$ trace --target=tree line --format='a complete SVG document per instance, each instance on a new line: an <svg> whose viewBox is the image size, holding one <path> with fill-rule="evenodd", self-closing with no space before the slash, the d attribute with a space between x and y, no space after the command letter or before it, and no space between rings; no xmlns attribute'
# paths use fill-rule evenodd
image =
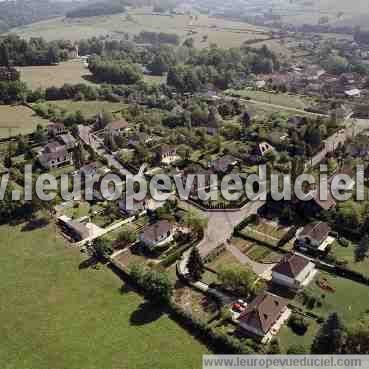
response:
<svg viewBox="0 0 369 369"><path fill-rule="evenodd" d="M161 44L167 44L178 45L180 40L178 35L160 32L160 33L145 31L143 31L134 37L134 41L138 43L148 43L156 45Z"/></svg>
<svg viewBox="0 0 369 369"><path fill-rule="evenodd" d="M72 48L71 42L61 41L47 42L42 38L32 38L28 41L14 34L10 34L0 40L0 66L7 66L11 65L22 66L51 65L68 59L68 49Z"/></svg>
<svg viewBox="0 0 369 369"><path fill-rule="evenodd" d="M66 15L67 18L77 18L90 17L104 15L109 15L121 13L125 12L125 3L122 1L114 1L112 2L101 2L91 3L85 6L79 7L76 9L69 11Z"/></svg>

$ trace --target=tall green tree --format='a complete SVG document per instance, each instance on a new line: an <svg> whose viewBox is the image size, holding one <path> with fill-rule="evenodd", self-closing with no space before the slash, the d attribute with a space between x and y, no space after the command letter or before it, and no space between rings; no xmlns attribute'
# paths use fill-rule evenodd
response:
<svg viewBox="0 0 369 369"><path fill-rule="evenodd" d="M311 349L311 354L341 354L345 343L346 337L345 327L342 322L337 313L332 313L321 327L318 332L313 342Z"/></svg>
<svg viewBox="0 0 369 369"><path fill-rule="evenodd" d="M251 271L237 264L224 265L219 271L217 276L219 280L225 288L232 290L234 292L246 297L254 293L257 287L256 280L256 275Z"/></svg>
<svg viewBox="0 0 369 369"><path fill-rule="evenodd" d="M362 238L357 246L356 245L355 252L355 260L358 261L362 261L368 256L369 246L369 238L367 234L365 234Z"/></svg>
<svg viewBox="0 0 369 369"><path fill-rule="evenodd" d="M200 280L204 272L204 264L197 247L193 247L190 254L187 264L188 271L190 276L193 281L196 281Z"/></svg>
<svg viewBox="0 0 369 369"><path fill-rule="evenodd" d="M7 45L4 43L3 42L0 46L0 64L1 66L10 67L9 53Z"/></svg>
<svg viewBox="0 0 369 369"><path fill-rule="evenodd" d="M348 334L346 343L345 354L369 354L369 318L367 312L364 317L354 324L348 329Z"/></svg>

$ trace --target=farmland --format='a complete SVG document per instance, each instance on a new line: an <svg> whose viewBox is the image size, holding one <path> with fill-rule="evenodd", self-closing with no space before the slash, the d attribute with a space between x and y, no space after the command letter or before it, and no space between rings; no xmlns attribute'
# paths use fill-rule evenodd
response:
<svg viewBox="0 0 369 369"><path fill-rule="evenodd" d="M70 84L89 83L88 78L91 74L85 65L80 61L68 61L70 62L65 62L52 66L40 66L20 67L21 77L24 82L32 89L42 88L46 88L51 86L60 87L65 83Z"/></svg>
<svg viewBox="0 0 369 369"><path fill-rule="evenodd" d="M79 111L83 114L86 119L91 118L99 113L103 111L116 112L122 110L125 106L121 103L116 103L105 101L79 101L65 100L56 101L52 102L44 103L42 105L55 107L61 110L65 110L69 112L75 113L75 112Z"/></svg>
<svg viewBox="0 0 369 369"><path fill-rule="evenodd" d="M366 23L359 20L367 19L369 15L369 10L367 1L363 0L354 0L353 2L349 2L341 0L315 0L304 3L292 3L286 0L283 0L280 5L279 11L282 16L283 21L298 25L306 23L309 24L318 24L319 18L323 16L328 17L329 23L333 25L348 25L353 27L358 26L362 23Z"/></svg>
<svg viewBox="0 0 369 369"><path fill-rule="evenodd" d="M149 31L158 32L175 33L180 36L182 40L189 36L194 38L196 47L206 47L213 43L221 47L234 47L239 46L244 42L248 40L263 39L269 38L269 30L263 28L250 25L246 23L237 22L201 15L191 19L189 15L172 15L174 16L154 14L147 8L130 10L128 14L120 14L109 16L94 17L86 19L73 19L57 18L52 20L44 21L17 28L12 31L25 38L36 37L41 36L47 40L53 40L62 38L74 41L95 36L110 35L114 37L122 37L125 32L131 35L137 34L144 30Z"/></svg>
<svg viewBox="0 0 369 369"><path fill-rule="evenodd" d="M0 226L1 237L0 246L3 261L2 270L1 294L7 298L2 301L0 308L0 329L2 340L0 355L3 368L31 368L80 369L98 369L113 368L117 369L154 367L159 369L174 368L198 368L201 362L201 356L207 350L166 316L147 304L127 286L122 286L122 282L107 268L79 270L78 264L83 260L77 250L68 248L58 235L53 225L46 225L42 228L34 229L28 224Z"/></svg>
<svg viewBox="0 0 369 369"><path fill-rule="evenodd" d="M36 116L32 110L24 106L13 106L5 105L0 107L0 137L8 137L9 135L14 136L20 134L28 134L34 131L38 125L46 126L48 122L40 117Z"/></svg>

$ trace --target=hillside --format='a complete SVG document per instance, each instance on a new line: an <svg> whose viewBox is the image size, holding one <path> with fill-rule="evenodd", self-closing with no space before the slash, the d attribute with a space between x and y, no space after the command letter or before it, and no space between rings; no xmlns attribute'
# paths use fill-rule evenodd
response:
<svg viewBox="0 0 369 369"><path fill-rule="evenodd" d="M44 0L29 0L27 1L6 1L0 2L0 32L5 32L10 28L27 24L59 16L72 9L76 6L76 2L64 2Z"/></svg>
<svg viewBox="0 0 369 369"><path fill-rule="evenodd" d="M349 2L345 0L297 0L293 1L281 0L276 0L274 3L274 11L282 16L284 22L300 25L305 23L310 24L318 24L320 18L328 16L329 24L334 25L355 27L356 26L365 26L368 24L369 10L369 4L367 0L353 0Z"/></svg>
<svg viewBox="0 0 369 369"><path fill-rule="evenodd" d="M36 37L41 36L47 40L64 39L76 40L89 38L95 36L109 35L115 38L123 38L127 32L132 37L143 31L174 33L178 35L182 41L188 37L193 37L197 47L205 47L213 43L223 47L234 47L239 46L244 42L248 40L261 39L269 38L269 30L244 23L225 20L204 15L198 15L195 20L188 15L176 15L174 16L152 13L151 8L137 8L139 9L128 10L126 14L118 14L106 16L73 19L67 18L59 18L36 23L29 25L13 29L12 31L25 38Z"/></svg>

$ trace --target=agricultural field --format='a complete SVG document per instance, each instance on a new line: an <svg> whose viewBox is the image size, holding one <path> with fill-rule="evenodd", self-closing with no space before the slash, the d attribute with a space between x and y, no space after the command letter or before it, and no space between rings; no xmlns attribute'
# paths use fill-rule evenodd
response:
<svg viewBox="0 0 369 369"><path fill-rule="evenodd" d="M82 101L64 100L55 101L44 103L41 105L49 106L53 106L62 110L65 110L70 113L74 113L80 111L86 119L92 118L104 110L112 113L121 111L125 106L125 105L121 103L117 103L106 101Z"/></svg>
<svg viewBox="0 0 369 369"><path fill-rule="evenodd" d="M89 269L80 269L78 266L84 259L76 249L68 248L52 224L43 223L35 229L34 224L25 224L1 226L0 248L2 256L2 271L1 294L7 298L2 301L0 308L0 322L2 342L0 350L1 361L4 369L13 368L22 369L31 368L80 369L82 364L84 369L122 369L154 367L158 369L177 369L190 368L197 369L201 363L201 355L207 352L206 348L197 341L164 314L148 304L119 279L110 269L101 266L99 270Z"/></svg>
<svg viewBox="0 0 369 369"><path fill-rule="evenodd" d="M125 14L119 14L108 16L93 17L84 19L75 19L57 18L28 25L11 30L24 38L37 37L43 36L47 41L64 38L72 41L105 35L109 35L118 38L122 37L126 33L133 35L137 34L143 31L174 33L178 34L183 41L186 37L194 37L196 47L206 47L213 43L221 47L237 47L247 40L264 39L269 38L269 30L244 23L215 18L200 14L192 18L188 15L167 15L153 14L150 8L131 9Z"/></svg>
<svg viewBox="0 0 369 369"><path fill-rule="evenodd" d="M296 3L292 3L287 0L280 0L279 11L282 16L282 21L298 25L304 24L318 24L319 19L322 17L328 17L329 24L336 25L348 25L353 27L361 25L360 24L359 20L369 16L369 10L367 0L353 0L351 3L343 0L315 0L307 2Z"/></svg>
<svg viewBox="0 0 369 369"><path fill-rule="evenodd" d="M243 90L239 90L235 91L233 90L229 90L229 93L235 93L240 96L246 98L260 102L265 103L282 106L287 108L300 109L302 110L308 107L311 99L287 93L280 93L268 92L247 89Z"/></svg>
<svg viewBox="0 0 369 369"><path fill-rule="evenodd" d="M21 74L21 79L26 82L29 88L34 89L52 87L50 86L60 87L65 84L76 84L80 83L91 84L89 78L91 74L86 66L79 60L64 62L57 65L49 66L34 66L20 67L18 68Z"/></svg>
<svg viewBox="0 0 369 369"><path fill-rule="evenodd" d="M31 133L35 130L38 125L46 126L48 123L48 121L39 117L29 108L24 106L20 106L0 105L0 138L5 138L10 136L14 136L20 134L27 134Z"/></svg>
<svg viewBox="0 0 369 369"><path fill-rule="evenodd" d="M246 255L252 260L258 263L272 264L280 261L283 255L280 253L276 252L265 246L257 242L240 238L235 237L231 239L231 244L239 249L240 251Z"/></svg>

